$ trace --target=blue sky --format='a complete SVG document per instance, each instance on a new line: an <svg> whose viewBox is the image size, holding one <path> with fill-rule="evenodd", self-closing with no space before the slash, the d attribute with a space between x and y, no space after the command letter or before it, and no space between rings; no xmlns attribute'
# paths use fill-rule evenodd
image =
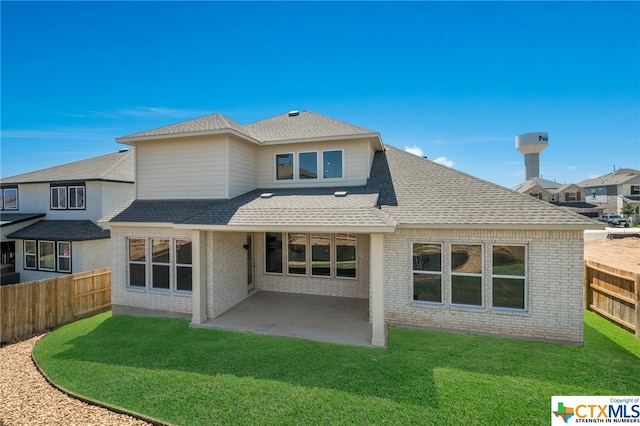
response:
<svg viewBox="0 0 640 426"><path fill-rule="evenodd" d="M610 172L614 166L640 169L640 2L210 2L1 2L1 177L12 175L110 152L125 147L114 142L116 137L216 112L244 124L296 109L313 111L381 132L384 143L414 150L453 168L510 188L524 180L524 162L513 141L517 134L538 131L549 132L549 146L541 153L540 172L547 179L569 184Z"/></svg>

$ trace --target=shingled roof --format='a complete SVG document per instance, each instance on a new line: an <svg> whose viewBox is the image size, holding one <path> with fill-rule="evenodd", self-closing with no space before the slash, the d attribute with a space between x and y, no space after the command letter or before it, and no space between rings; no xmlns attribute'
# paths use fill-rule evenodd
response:
<svg viewBox="0 0 640 426"><path fill-rule="evenodd" d="M43 220L19 230L7 236L12 239L28 239L64 241L82 241L89 240L106 239L110 237L110 231L101 228L89 220Z"/></svg>
<svg viewBox="0 0 640 426"><path fill-rule="evenodd" d="M3 184L45 183L50 182L75 181L105 181L133 183L135 171L134 168L134 150L124 150L122 151L103 155L21 174L8 177L2 179Z"/></svg>
<svg viewBox="0 0 640 426"><path fill-rule="evenodd" d="M224 226L269 229L273 228L292 229L305 227L320 228L359 227L363 229L381 228L387 231L396 226L446 228L575 229L599 228L598 224L585 217L531 197L482 180L396 148L389 147L384 151L376 153L371 172L371 177L366 186L326 188L258 189L230 200L136 200L104 218L105 223L169 223L186 227ZM335 191L347 191L346 197L336 197ZM272 193L270 198L261 197L262 193Z"/></svg>
<svg viewBox="0 0 640 426"><path fill-rule="evenodd" d="M594 178L583 181L577 184L584 188L607 186L616 186L624 183L634 178L640 177L640 170L638 170L627 168L622 168L613 172Z"/></svg>
<svg viewBox="0 0 640 426"><path fill-rule="evenodd" d="M228 132L244 138L255 143L269 143L289 141L321 140L342 139L356 137L374 137L380 140L379 134L374 131L310 111L295 112L287 113L245 125L240 124L224 115L218 113L186 121L117 138L118 142L132 144L141 141L160 138L190 136L213 134Z"/></svg>

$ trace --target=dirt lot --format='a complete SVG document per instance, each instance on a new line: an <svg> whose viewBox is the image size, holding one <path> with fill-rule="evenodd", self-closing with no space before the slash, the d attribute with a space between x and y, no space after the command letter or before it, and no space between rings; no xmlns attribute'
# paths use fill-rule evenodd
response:
<svg viewBox="0 0 640 426"><path fill-rule="evenodd" d="M633 237L618 239L601 239L584 241L584 259L593 261L627 271L636 273L640 273L640 238Z"/></svg>

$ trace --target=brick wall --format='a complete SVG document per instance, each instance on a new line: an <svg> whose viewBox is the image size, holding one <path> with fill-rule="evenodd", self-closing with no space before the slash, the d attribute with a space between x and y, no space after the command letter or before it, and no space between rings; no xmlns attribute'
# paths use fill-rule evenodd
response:
<svg viewBox="0 0 640 426"><path fill-rule="evenodd" d="M145 289L135 289L127 287L128 281L128 238L138 238L147 239L152 238L173 240L178 239L191 239L190 230L175 230L171 228L149 228L111 227L112 273L112 303L116 308L120 306L134 308L141 308L156 311L188 314L192 313L192 294L169 291L151 290L150 285L151 272L149 259L147 259L146 272L147 285ZM175 252L171 249L170 254L171 271L170 276L170 288L175 288L173 271L175 263ZM147 249L151 243L147 242Z"/></svg>
<svg viewBox="0 0 640 426"><path fill-rule="evenodd" d="M255 233L255 247L257 286L261 290L296 293L368 299L369 295L369 235L358 235L356 252L357 262L356 279L314 278L307 276L265 273L264 259L265 251L264 233ZM283 268L287 269L285 264Z"/></svg>
<svg viewBox="0 0 640 426"><path fill-rule="evenodd" d="M243 247L247 242L247 233L215 232L207 232L206 238L207 276L207 314L209 318L213 318L221 314L248 296L247 275L247 252Z"/></svg>
<svg viewBox="0 0 640 426"><path fill-rule="evenodd" d="M583 233L579 231L545 231L421 230L399 229L395 234L385 234L385 320L390 323L515 336L536 339L544 339L579 343L583 341L582 283L583 269ZM412 301L412 242L459 243L482 244L484 248L483 308L467 308L452 306L450 302L451 289L449 274L443 273L443 305L429 305ZM491 244L524 244L528 247L528 306L525 312L491 309ZM450 259L443 255L443 271L448 271Z"/></svg>

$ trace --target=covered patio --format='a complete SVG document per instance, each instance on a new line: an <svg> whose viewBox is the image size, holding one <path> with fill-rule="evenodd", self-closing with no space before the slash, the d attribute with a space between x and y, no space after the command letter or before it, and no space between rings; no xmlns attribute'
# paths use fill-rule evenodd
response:
<svg viewBox="0 0 640 426"><path fill-rule="evenodd" d="M363 299L263 291L258 291L216 318L210 318L199 324L192 322L191 327L221 329L284 336L327 342L366 346L371 346L372 338L372 326L369 320L369 300Z"/></svg>

